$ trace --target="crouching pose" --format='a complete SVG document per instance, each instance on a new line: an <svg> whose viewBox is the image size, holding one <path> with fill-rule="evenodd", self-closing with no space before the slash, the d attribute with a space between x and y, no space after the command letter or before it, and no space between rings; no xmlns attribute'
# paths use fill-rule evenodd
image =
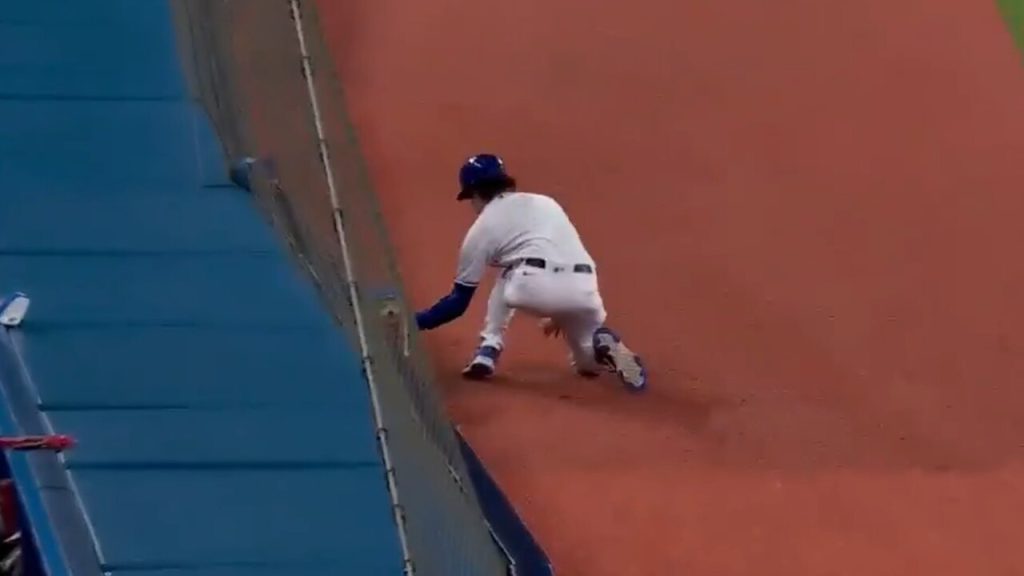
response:
<svg viewBox="0 0 1024 576"><path fill-rule="evenodd" d="M459 317L465 312L488 265L501 270L488 300L486 322L481 334L481 344L462 373L468 378L483 379L493 374L502 351L504 334L516 310L540 318L545 335L562 335L570 348L573 364L578 374L594 377L603 371L615 372L628 389L638 391L646 386L647 375L641 361L605 323L607 315L599 292L596 265L563 208L552 197L517 190L515 180L506 172L503 160L492 154L479 154L468 159L461 168L458 201L469 200L477 216L462 244L453 291L429 308L416 314L417 326L422 330L434 329Z"/></svg>

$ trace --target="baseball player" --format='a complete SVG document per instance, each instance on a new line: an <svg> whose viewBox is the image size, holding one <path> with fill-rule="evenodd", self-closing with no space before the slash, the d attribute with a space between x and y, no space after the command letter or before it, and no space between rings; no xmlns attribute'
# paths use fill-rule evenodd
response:
<svg viewBox="0 0 1024 576"><path fill-rule="evenodd" d="M572 364L580 375L594 377L602 371L614 371L628 389L638 391L645 388L647 377L641 361L604 322L607 316L599 291L595 263L585 248L576 229L561 206L552 198L540 194L517 191L515 179L507 173L502 159L492 154L479 154L468 159L460 169L458 201L469 200L478 216L465 236L460 252L453 291L429 308L416 314L418 329L431 330L458 318L466 311L488 266L501 269L488 301L486 319L479 348L462 373L469 379L483 379L492 376L503 349L504 334L516 310L540 318L544 334L548 336L562 335L571 351Z"/></svg>

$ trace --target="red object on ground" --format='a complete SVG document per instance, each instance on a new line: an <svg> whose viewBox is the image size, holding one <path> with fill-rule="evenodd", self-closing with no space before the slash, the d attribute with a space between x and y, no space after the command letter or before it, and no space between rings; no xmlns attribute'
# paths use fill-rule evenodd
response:
<svg viewBox="0 0 1024 576"><path fill-rule="evenodd" d="M6 437L0 436L0 449L19 450L50 450L61 451L72 447L75 442L70 436L64 435L41 435L37 436L24 436Z"/></svg>
<svg viewBox="0 0 1024 576"><path fill-rule="evenodd" d="M421 307L449 290L469 210L455 202L457 166L468 155L485 149L501 153L524 188L552 193L565 203L598 261L611 320L652 369L649 394L630 396L612 382L573 378L563 350L528 322L514 321L499 378L491 383L464 383L457 373L476 345L487 287L465 320L429 334L452 415L547 550L561 576L681 574L693 576L1024 574L1019 534L1024 505L1024 263L1019 254L1024 242L1024 80L1020 59L993 2L906 0L741 2L486 0L323 0L320 7L410 292Z"/></svg>
<svg viewBox="0 0 1024 576"><path fill-rule="evenodd" d="M18 508L16 489L13 480L8 479L0 480L0 522L2 522L2 526L0 526L0 538L6 538L19 531Z"/></svg>

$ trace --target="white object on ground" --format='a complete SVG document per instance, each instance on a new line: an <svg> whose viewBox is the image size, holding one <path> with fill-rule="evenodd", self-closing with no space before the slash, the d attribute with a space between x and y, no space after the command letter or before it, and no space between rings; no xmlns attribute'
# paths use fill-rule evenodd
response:
<svg viewBox="0 0 1024 576"><path fill-rule="evenodd" d="M0 301L0 325L7 327L15 327L21 324L28 311L31 302L27 295L21 292L17 292Z"/></svg>

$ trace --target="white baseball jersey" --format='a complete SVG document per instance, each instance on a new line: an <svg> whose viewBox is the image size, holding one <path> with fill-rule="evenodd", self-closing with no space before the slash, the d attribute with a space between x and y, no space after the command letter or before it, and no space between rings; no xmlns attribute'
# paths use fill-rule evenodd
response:
<svg viewBox="0 0 1024 576"><path fill-rule="evenodd" d="M468 231L461 247L456 278L457 283L474 287L481 281L487 266L508 267L524 257L542 258L551 263L567 265L588 264L596 269L592 258L585 248L575 227L562 207L552 197L528 192L510 192L499 195L486 205Z"/></svg>

